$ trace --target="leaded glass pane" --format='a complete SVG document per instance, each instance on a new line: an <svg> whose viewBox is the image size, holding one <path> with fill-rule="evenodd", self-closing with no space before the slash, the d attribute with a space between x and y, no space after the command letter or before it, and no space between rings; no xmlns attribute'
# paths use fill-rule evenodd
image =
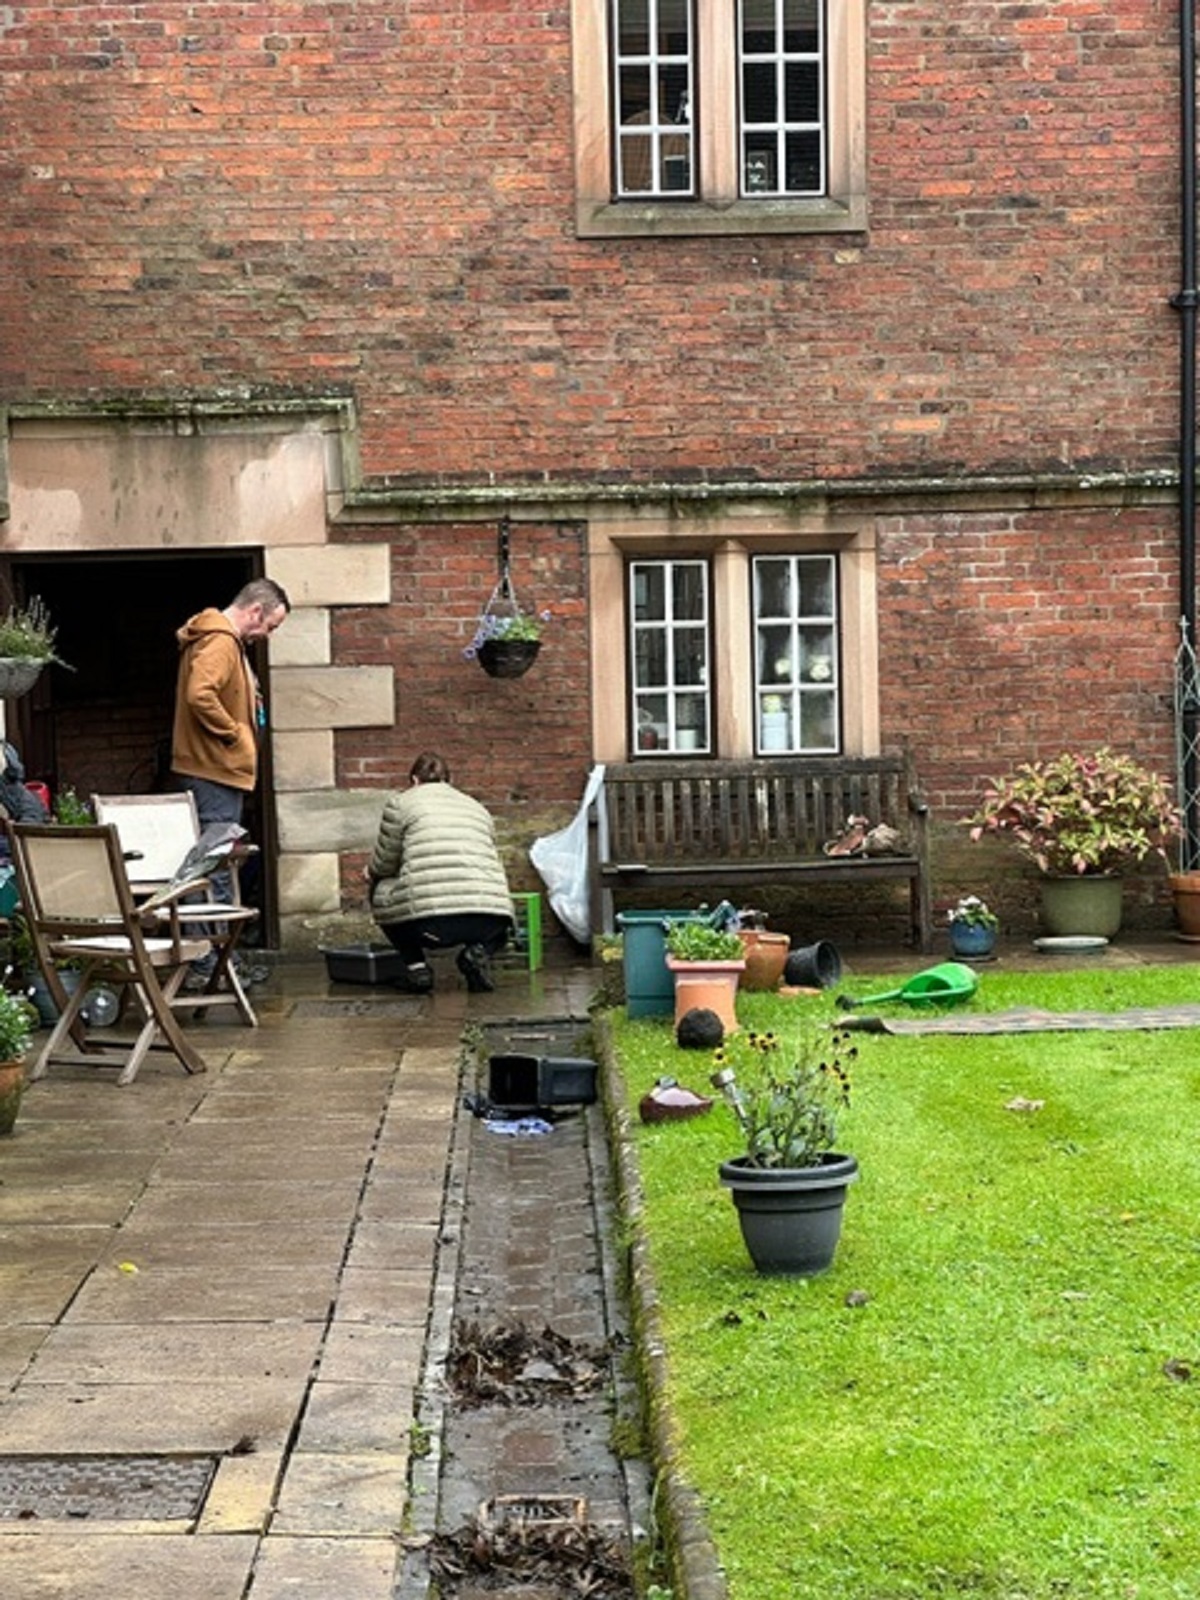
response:
<svg viewBox="0 0 1200 1600"><path fill-rule="evenodd" d="M790 53L801 52L816 52L820 46L820 23L819 0L784 0L783 7L784 50Z"/></svg>
<svg viewBox="0 0 1200 1600"><path fill-rule="evenodd" d="M661 620L665 619L666 573L662 564L640 564L633 569L632 585L634 621Z"/></svg>
<svg viewBox="0 0 1200 1600"><path fill-rule="evenodd" d="M786 63L784 76L785 88L785 120L790 123L805 122L814 122L819 118L820 104L820 85L818 69L815 63L807 62Z"/></svg>
<svg viewBox="0 0 1200 1600"><path fill-rule="evenodd" d="M673 563L673 576L672 580L674 616L676 620L700 620L705 618L707 594L707 569L701 562Z"/></svg>
<svg viewBox="0 0 1200 1600"><path fill-rule="evenodd" d="M617 23L616 29L618 50L621 55L645 55L648 50L649 36L649 0L616 0L615 8Z"/></svg>
<svg viewBox="0 0 1200 1600"><path fill-rule="evenodd" d="M834 567L830 557L798 558L797 573L799 592L798 614L807 617L833 617L835 608L833 587Z"/></svg>

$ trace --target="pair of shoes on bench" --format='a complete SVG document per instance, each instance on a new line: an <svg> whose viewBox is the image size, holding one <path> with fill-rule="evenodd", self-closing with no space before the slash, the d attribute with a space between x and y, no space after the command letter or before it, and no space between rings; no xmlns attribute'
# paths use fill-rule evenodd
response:
<svg viewBox="0 0 1200 1600"><path fill-rule="evenodd" d="M465 945L460 951L456 959L456 964L466 981L468 991L472 993L493 992L495 987L491 974L490 954L484 945Z"/></svg>
<svg viewBox="0 0 1200 1600"><path fill-rule="evenodd" d="M868 817L851 815L847 818L845 827L838 838L825 844L822 851L827 857L850 857L862 854L871 825Z"/></svg>

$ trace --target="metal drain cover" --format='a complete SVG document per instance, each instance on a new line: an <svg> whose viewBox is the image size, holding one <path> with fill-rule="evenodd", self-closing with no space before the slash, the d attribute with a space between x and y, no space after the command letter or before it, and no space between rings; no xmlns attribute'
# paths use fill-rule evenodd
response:
<svg viewBox="0 0 1200 1600"><path fill-rule="evenodd" d="M193 1519L199 1514L219 1460L213 1456L59 1456L0 1456L0 1520L84 1519L165 1521Z"/></svg>
<svg viewBox="0 0 1200 1600"><path fill-rule="evenodd" d="M413 1019L422 1016L422 1001L418 998L405 999L309 1000L296 1002L292 1010L293 1017L329 1018L358 1017Z"/></svg>

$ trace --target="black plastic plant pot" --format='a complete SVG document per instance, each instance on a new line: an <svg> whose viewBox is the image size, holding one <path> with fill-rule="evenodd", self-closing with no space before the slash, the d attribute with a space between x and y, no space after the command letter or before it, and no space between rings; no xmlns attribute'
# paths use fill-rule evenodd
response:
<svg viewBox="0 0 1200 1600"><path fill-rule="evenodd" d="M757 1271L763 1274L812 1277L828 1269L832 1263L840 1236L847 1188L858 1177L858 1164L854 1157L830 1152L817 1165L803 1168L762 1168L751 1166L744 1156L720 1164L720 1183L731 1190L746 1248Z"/></svg>
<svg viewBox="0 0 1200 1600"><path fill-rule="evenodd" d="M541 646L540 640L519 640L489 639L479 646L477 654L478 661L488 675L497 678L516 678L522 676L533 665Z"/></svg>

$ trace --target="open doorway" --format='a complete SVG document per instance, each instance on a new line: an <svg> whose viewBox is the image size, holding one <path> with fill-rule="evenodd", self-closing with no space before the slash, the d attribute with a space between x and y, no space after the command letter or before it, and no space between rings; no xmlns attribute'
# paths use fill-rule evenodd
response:
<svg viewBox="0 0 1200 1600"><path fill-rule="evenodd" d="M57 630L56 651L74 670L56 666L43 674L31 693L7 705L8 735L21 751L28 777L46 782L54 794L67 785L85 799L93 793L153 794L174 787L170 769L171 734L178 655L175 632L187 617L209 605L225 606L245 582L262 573L257 550L213 553L76 555L12 558L9 570L11 591L19 604L40 595ZM274 872L274 818L270 798L269 745L263 745L258 789L247 800L244 822L260 851L261 869L243 880L247 899L261 910L261 938L270 946L278 942L278 921ZM254 664L266 688L265 659Z"/></svg>

